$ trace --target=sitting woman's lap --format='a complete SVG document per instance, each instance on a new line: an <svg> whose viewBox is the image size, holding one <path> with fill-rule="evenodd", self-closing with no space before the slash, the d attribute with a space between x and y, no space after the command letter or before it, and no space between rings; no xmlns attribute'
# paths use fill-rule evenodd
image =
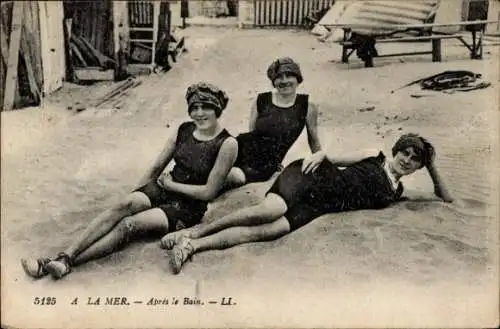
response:
<svg viewBox="0 0 500 329"><path fill-rule="evenodd" d="M144 193L151 200L151 208L157 208L162 210L168 219L169 231L173 231L187 228L200 223L207 209L207 202L190 198L181 194L168 191L159 186L156 182L150 182L135 191Z"/></svg>

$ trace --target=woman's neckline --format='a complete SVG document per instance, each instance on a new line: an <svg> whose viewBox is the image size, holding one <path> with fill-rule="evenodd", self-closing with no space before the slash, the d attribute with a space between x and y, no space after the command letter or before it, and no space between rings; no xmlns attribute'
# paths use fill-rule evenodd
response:
<svg viewBox="0 0 500 329"><path fill-rule="evenodd" d="M191 134L194 139L199 142L206 142L211 141L215 139L223 132L225 128L223 127L219 127L216 134L212 135L214 136L210 138L200 138L197 136L196 135L196 127L193 131L192 134Z"/></svg>
<svg viewBox="0 0 500 329"><path fill-rule="evenodd" d="M286 109L291 107L295 105L297 97L297 93L295 93L294 97L292 102L285 104L278 104L277 99L277 93L275 92L271 92L271 102L275 107Z"/></svg>
<svg viewBox="0 0 500 329"><path fill-rule="evenodd" d="M383 166L384 172L385 172L387 177L391 184L391 186L395 191L399 187L400 181L401 180L397 179L396 178L391 171L387 158L384 162Z"/></svg>

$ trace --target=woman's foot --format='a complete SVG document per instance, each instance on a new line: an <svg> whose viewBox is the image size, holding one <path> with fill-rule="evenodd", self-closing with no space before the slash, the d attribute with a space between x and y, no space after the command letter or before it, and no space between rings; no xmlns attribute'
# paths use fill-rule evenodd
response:
<svg viewBox="0 0 500 329"><path fill-rule="evenodd" d="M178 274L180 272L183 265L194 253L194 249L191 243L190 239L185 238L181 240L181 242L173 247L171 254L170 261L172 268L174 274Z"/></svg>
<svg viewBox="0 0 500 329"><path fill-rule="evenodd" d="M27 275L31 277L36 279L41 278L47 275L49 273L48 272L46 268L47 264L51 262L51 259L47 258L40 258L36 259L21 259L21 262L23 269Z"/></svg>
<svg viewBox="0 0 500 329"><path fill-rule="evenodd" d="M191 228L181 230L169 233L162 238L160 242L160 247L163 249L171 250L176 245L180 243L182 239L186 239L193 238L193 233L195 229L195 227L191 227Z"/></svg>
<svg viewBox="0 0 500 329"><path fill-rule="evenodd" d="M50 273L53 278L58 279L59 279L68 274L71 272L71 262L70 258L67 254L63 253L60 253L56 259L51 261L46 265L46 269L48 273Z"/></svg>

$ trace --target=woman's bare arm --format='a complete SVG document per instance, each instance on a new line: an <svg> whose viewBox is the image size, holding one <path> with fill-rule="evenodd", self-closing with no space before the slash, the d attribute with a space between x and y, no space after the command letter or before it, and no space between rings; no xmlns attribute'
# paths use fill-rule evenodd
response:
<svg viewBox="0 0 500 329"><path fill-rule="evenodd" d="M318 108L314 103L309 103L307 116L306 121L306 126L309 146L312 153L315 153L321 150L321 145L320 140L318 134Z"/></svg>
<svg viewBox="0 0 500 329"><path fill-rule="evenodd" d="M233 166L237 156L238 146L236 139L231 137L226 139L222 145L216 160L205 185L193 185L174 182L169 176L164 178L160 177L160 185L169 190L186 195L194 199L204 200L208 201L215 198L224 185L227 175Z"/></svg>
<svg viewBox="0 0 500 329"><path fill-rule="evenodd" d="M453 202L453 199L447 188L434 163L434 161L432 161L428 166L427 164L427 169L432 180L434 187L434 191L435 195L443 200L443 201L448 202Z"/></svg>
<svg viewBox="0 0 500 329"><path fill-rule="evenodd" d="M306 120L306 125L308 142L312 155L305 159L304 159L302 167L302 172L306 174L310 172L314 172L325 158L325 153L323 152L318 134L318 125L317 121L318 113L318 109L316 105L312 103L309 103L308 108L308 112Z"/></svg>
<svg viewBox="0 0 500 329"><path fill-rule="evenodd" d="M174 153L178 129L171 135L169 137L164 147L158 156L153 164L146 172L140 180L138 184L138 187L142 186L146 184L151 181L156 181L162 172L172 159Z"/></svg>
<svg viewBox="0 0 500 329"><path fill-rule="evenodd" d="M258 115L257 107L257 103L255 100L252 104L250 112L249 123L249 131L251 131L255 130L255 127Z"/></svg>
<svg viewBox="0 0 500 329"><path fill-rule="evenodd" d="M343 154L339 154L338 152L327 152L326 158L333 164L337 166L344 167L349 166L353 164L369 157L376 157L381 151L378 149L367 149L363 150L355 151Z"/></svg>

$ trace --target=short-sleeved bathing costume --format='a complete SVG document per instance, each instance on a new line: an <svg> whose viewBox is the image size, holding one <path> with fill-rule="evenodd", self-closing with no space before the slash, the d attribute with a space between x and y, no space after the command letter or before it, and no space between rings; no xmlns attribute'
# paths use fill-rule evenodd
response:
<svg viewBox="0 0 500 329"><path fill-rule="evenodd" d="M193 135L196 125L192 122L185 122L179 127L173 159L176 163L170 174L175 182L194 185L202 185L206 184L210 173L214 165L223 142L231 136L225 128L221 133L211 140L207 141L201 141L196 139ZM157 207L163 210L168 219L170 230L176 230L195 225L199 223L207 210L207 201L194 199L179 193L168 191L158 185L156 181L152 181L136 190L147 195L151 202L153 208Z"/></svg>
<svg viewBox="0 0 500 329"><path fill-rule="evenodd" d="M302 160L294 161L284 169L267 193L275 193L282 197L286 202L288 209L285 216L289 222L292 231L307 224L315 218L328 213L364 209L378 209L386 207L400 199L403 189L401 182L395 189L384 168L385 156L381 151L378 156L367 158L341 170L325 159L315 172L305 175L301 171Z"/></svg>
<svg viewBox="0 0 500 329"><path fill-rule="evenodd" d="M280 107L272 103L272 92L258 94L257 101L257 110L258 114L254 130L250 132L241 134L237 136L238 146L239 151L235 166L241 169L245 174L247 182L256 182L268 180L280 167L282 161L288 151L304 129L308 110L309 96L304 94L298 94L294 104L286 108Z"/></svg>

